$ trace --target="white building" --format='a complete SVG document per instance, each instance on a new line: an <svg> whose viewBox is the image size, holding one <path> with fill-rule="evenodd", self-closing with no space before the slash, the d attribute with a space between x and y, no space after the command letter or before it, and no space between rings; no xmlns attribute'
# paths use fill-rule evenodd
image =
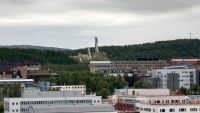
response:
<svg viewBox="0 0 200 113"><path fill-rule="evenodd" d="M21 98L4 98L4 113L34 113L32 112L39 113L40 110L40 113L57 113L57 111L62 112L72 112L72 109L77 109L74 111L81 112L113 112L115 111L113 107L114 106L103 104L102 103L101 96L85 95L84 95L79 91L48 91L30 90L24 90L28 92L23 92ZM60 109L58 111L58 108L62 108ZM79 109L82 108L84 109Z"/></svg>
<svg viewBox="0 0 200 113"><path fill-rule="evenodd" d="M174 89L176 90L182 87L186 88L190 88L191 83L192 84L196 84L197 82L196 69L192 68L193 69L187 68L181 68L173 67L175 68L169 67L162 69L156 69L152 71L152 77L155 78L159 78L160 82L159 81L159 86L157 87L161 88L165 88Z"/></svg>
<svg viewBox="0 0 200 113"><path fill-rule="evenodd" d="M110 96L110 98L114 104L118 102L119 100L122 103L126 103L128 102L130 105L131 103L129 103L130 101L131 100L135 100L135 97L138 96L162 96L160 95L165 96L169 96L170 92L170 90L168 89L115 89L114 95Z"/></svg>
<svg viewBox="0 0 200 113"><path fill-rule="evenodd" d="M155 97L138 97L138 98L140 101L139 102L135 104L135 111L139 111L141 113L173 113L199 113L200 111L200 101L197 101L190 98L190 96L159 96Z"/></svg>
<svg viewBox="0 0 200 113"><path fill-rule="evenodd" d="M169 91L170 93L169 89L128 89L128 95L137 96L156 96L163 95L164 96L169 95Z"/></svg>
<svg viewBox="0 0 200 113"><path fill-rule="evenodd" d="M53 88L57 88L61 91L80 91L83 93L81 94L86 94L86 85L65 85L61 86L50 86Z"/></svg>
<svg viewBox="0 0 200 113"><path fill-rule="evenodd" d="M116 107L114 108L121 112L127 111L131 112L148 113L199 113L200 111L200 104L199 95L183 96L170 96L170 93L166 91L164 96L163 93L158 93L163 91L158 89L149 89L151 90L145 89L138 89L141 95L119 95L117 98L118 99L114 106ZM155 92L152 96L152 91L156 91ZM146 93L146 95L142 94L145 93ZM113 96L116 98L116 96L118 95Z"/></svg>

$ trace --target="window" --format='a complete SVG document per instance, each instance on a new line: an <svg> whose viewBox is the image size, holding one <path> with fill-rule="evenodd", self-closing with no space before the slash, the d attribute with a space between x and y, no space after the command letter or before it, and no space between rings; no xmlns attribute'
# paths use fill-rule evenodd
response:
<svg viewBox="0 0 200 113"><path fill-rule="evenodd" d="M190 108L190 111L197 111L199 109L195 108Z"/></svg>
<svg viewBox="0 0 200 113"><path fill-rule="evenodd" d="M151 109L149 108L144 108L144 112L145 111L151 112Z"/></svg>
<svg viewBox="0 0 200 113"><path fill-rule="evenodd" d="M172 109L168 110L171 112L175 112L175 109L170 108Z"/></svg>
<svg viewBox="0 0 200 113"><path fill-rule="evenodd" d="M14 105L14 102L11 104Z"/></svg>
<svg viewBox="0 0 200 113"><path fill-rule="evenodd" d="M160 109L160 112L165 112L165 109Z"/></svg>
<svg viewBox="0 0 200 113"><path fill-rule="evenodd" d="M186 108L179 108L179 112L186 112Z"/></svg>

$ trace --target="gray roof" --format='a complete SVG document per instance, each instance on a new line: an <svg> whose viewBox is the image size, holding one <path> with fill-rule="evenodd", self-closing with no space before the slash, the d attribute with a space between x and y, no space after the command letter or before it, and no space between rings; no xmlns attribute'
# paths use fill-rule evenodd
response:
<svg viewBox="0 0 200 113"><path fill-rule="evenodd" d="M30 75L36 76L34 75L40 76L44 76L57 75L57 74L52 72L48 70L28 70L28 76L32 76Z"/></svg>
<svg viewBox="0 0 200 113"><path fill-rule="evenodd" d="M61 105L57 106L59 105L49 106L34 106L30 107L32 108L30 112L33 113L76 113L93 112L91 113L96 112L105 112L103 113L110 112L115 112L115 110L113 106L108 104L100 104L98 105Z"/></svg>
<svg viewBox="0 0 200 113"><path fill-rule="evenodd" d="M41 91L38 89L35 89L31 90L22 92L22 98L42 98L46 97L44 98L53 97L83 97L83 95L81 91Z"/></svg>

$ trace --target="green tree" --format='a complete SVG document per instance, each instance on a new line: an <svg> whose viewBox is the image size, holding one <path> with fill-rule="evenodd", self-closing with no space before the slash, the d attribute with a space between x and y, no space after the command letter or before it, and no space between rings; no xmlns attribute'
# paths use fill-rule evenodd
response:
<svg viewBox="0 0 200 113"><path fill-rule="evenodd" d="M141 80L136 82L135 82L133 87L136 88L142 88L147 89L152 88L152 85L149 83L145 81Z"/></svg>
<svg viewBox="0 0 200 113"><path fill-rule="evenodd" d="M101 95L103 99L107 98L110 94L110 91L108 89L104 88L103 88L98 92L98 95Z"/></svg>
<svg viewBox="0 0 200 113"><path fill-rule="evenodd" d="M185 95L187 95L188 94L188 90L186 88L182 87L179 89L179 92Z"/></svg>
<svg viewBox="0 0 200 113"><path fill-rule="evenodd" d="M3 113L4 111L3 101L0 101L0 113Z"/></svg>
<svg viewBox="0 0 200 113"><path fill-rule="evenodd" d="M174 58L189 58L200 57L200 52L199 54L200 48L200 40L198 39L177 39L179 40L164 41L160 41L152 43L139 44L135 45L116 46L109 46L99 47L100 51L104 51L107 55L109 60L133 60L139 58L150 57L154 57L162 59L167 60ZM71 51L68 53L72 55L76 55L79 53L87 53L87 49L78 49L80 50Z"/></svg>
<svg viewBox="0 0 200 113"><path fill-rule="evenodd" d="M74 72L68 71L59 71L57 76L54 78L53 79L57 85L86 85L87 89L87 93L92 93L97 92L97 95L101 94L100 91L101 90L105 88L105 89L109 90L109 94L112 94L115 88L123 88L128 84L124 81L123 81L117 77L103 76L105 75L99 74L94 74L87 71L72 71ZM52 78L44 78L46 79L42 79L42 81L52 81Z"/></svg>
<svg viewBox="0 0 200 113"><path fill-rule="evenodd" d="M199 86L195 84L191 84L190 87L190 93L196 95L198 94L198 88Z"/></svg>

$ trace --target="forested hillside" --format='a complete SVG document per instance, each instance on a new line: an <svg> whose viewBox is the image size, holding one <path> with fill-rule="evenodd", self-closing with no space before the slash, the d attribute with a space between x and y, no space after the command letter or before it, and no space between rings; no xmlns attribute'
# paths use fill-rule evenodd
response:
<svg viewBox="0 0 200 113"><path fill-rule="evenodd" d="M153 43L149 43L133 45L119 46L109 46L99 47L100 51L106 52L110 60L132 60L137 58L154 57L168 60L172 58L189 58L200 57L200 40L198 39L178 39L180 40L161 41L160 41ZM79 49L81 50L72 51L70 54L74 55L78 53L78 52L83 53L87 53L87 50L85 49Z"/></svg>
<svg viewBox="0 0 200 113"><path fill-rule="evenodd" d="M100 51L106 52L109 59L112 60L133 60L137 58L153 57L161 59L165 59L168 60L172 58L189 58L200 57L200 40L198 39L181 39L177 40L165 41L160 41L153 43L149 43L133 45L119 46L109 46L99 47ZM82 49L71 51L66 52L58 51L40 50L34 49L16 49L0 48L0 63L26 61L24 60L29 60L43 64L76 64L77 62L73 59L68 56L73 55L77 55L77 53L87 53L87 49ZM92 48L91 51L94 51L94 48Z"/></svg>
<svg viewBox="0 0 200 113"><path fill-rule="evenodd" d="M18 48L12 49L4 48L0 48L0 63L2 64L6 63L21 62L29 61L44 64L73 64L77 63L74 59L70 58L65 52L57 51L42 50L32 49L16 49Z"/></svg>

